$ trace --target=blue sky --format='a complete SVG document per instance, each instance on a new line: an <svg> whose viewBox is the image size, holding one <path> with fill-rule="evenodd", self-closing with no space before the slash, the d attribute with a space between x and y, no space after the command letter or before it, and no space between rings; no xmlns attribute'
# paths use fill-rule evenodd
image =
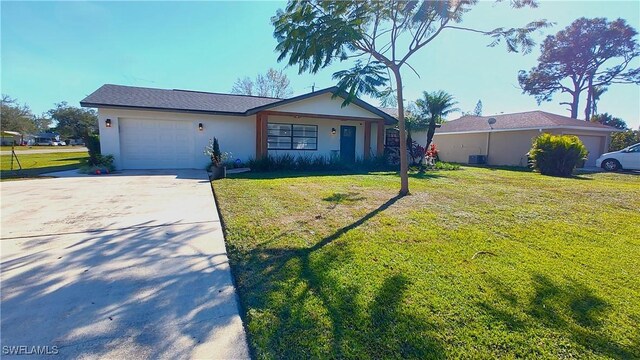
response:
<svg viewBox="0 0 640 360"><path fill-rule="evenodd" d="M286 3L273 1L219 2L1 2L1 92L28 104L36 114L52 108L55 102L66 101L77 106L79 101L104 83L152 87L188 89L218 92L229 92L236 78L264 73L270 67L283 68L291 79L294 94L309 92L313 83L316 89L336 85L330 76L333 72L349 67L349 63L338 63L314 75L297 73L297 69L278 62L269 18ZM414 56L410 63L419 72L420 78L408 69L404 70L405 98L415 100L425 90L444 90L454 95L462 110L471 111L478 100L482 99L485 115L533 110L538 109L568 115L568 111L558 102L567 100L566 95L559 95L551 102L538 106L533 97L522 94L517 85L517 71L535 66L539 47L529 55L507 53L503 46L489 48L487 38L467 32L445 32L430 45ZM543 1L538 9L513 10L504 3L482 2L465 17L463 25L485 29L501 26L516 26L541 18L556 22L555 26L537 35L538 44L546 35L555 33L579 17L623 18L636 29L640 30L640 2L635 1ZM605 94L599 104L599 110L622 118L635 128L640 127L640 87L636 85L615 85ZM633 64L640 67L640 59Z"/></svg>

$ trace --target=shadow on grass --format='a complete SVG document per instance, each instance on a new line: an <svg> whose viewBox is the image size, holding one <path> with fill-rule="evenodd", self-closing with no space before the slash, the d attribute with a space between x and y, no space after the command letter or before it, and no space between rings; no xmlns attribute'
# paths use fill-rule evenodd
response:
<svg viewBox="0 0 640 360"><path fill-rule="evenodd" d="M504 166L482 165L463 165L466 167L483 169L487 169L493 171L501 170L502 171L507 171L527 173L537 173L533 169L528 167L512 166ZM592 172L580 172L580 169L577 169L577 173L569 177L556 176L550 175L537 174L541 176L546 176L552 178L559 178L579 180L593 180L593 178L582 176L585 175L592 174Z"/></svg>
<svg viewBox="0 0 640 360"><path fill-rule="evenodd" d="M401 197L396 195L354 222L339 229L306 248L259 247L242 253L241 249L231 249L230 254L233 265L240 270L235 272L250 333L251 346L266 357L289 358L444 358L443 347L430 335L437 332L436 326L427 319L405 312L403 308L405 294L411 285L411 280L401 273L391 270L374 294L363 294L364 289L361 284L335 270L353 261L349 243L337 240L395 204ZM330 199L343 199L345 194L333 194ZM362 296L373 298L370 303L363 303Z"/></svg>
<svg viewBox="0 0 640 360"><path fill-rule="evenodd" d="M81 163L79 164L71 164L67 165L51 166L39 168L26 169L20 170L4 170L0 171L0 178L6 179L15 178L23 178L38 177L43 174L54 172L70 170L77 169L85 163Z"/></svg>
<svg viewBox="0 0 640 360"><path fill-rule="evenodd" d="M502 324L510 331L524 332L535 328L542 327L569 339L597 355L613 358L638 358L640 354L638 347L634 350L615 341L607 336L607 332L603 330L604 320L611 307L606 301L596 296L590 288L574 280L569 280L567 284L558 284L543 274L534 274L531 279L534 289L534 295L528 299L521 299L508 287L504 285L497 279L491 279L490 283L498 301L484 302L479 302L478 306L488 315L492 318L492 322ZM635 336L640 338L640 331Z"/></svg>
<svg viewBox="0 0 640 360"><path fill-rule="evenodd" d="M285 171L263 172L249 172L230 174L226 178L235 179L267 180L293 178L308 177L341 176L362 175L390 176L399 177L399 172L386 170L384 171L310 171L306 172L298 171ZM418 179L428 179L446 177L441 173L451 170L432 170L424 172L410 172L408 177Z"/></svg>
<svg viewBox="0 0 640 360"><path fill-rule="evenodd" d="M61 162L64 161L81 161L85 160L85 161L89 158L85 156L86 157L82 157L66 158L54 159L53 161Z"/></svg>
<svg viewBox="0 0 640 360"><path fill-rule="evenodd" d="M373 172L367 171L351 171L342 170L338 171L280 171L258 172L253 171L241 173L230 174L226 177L233 179L244 179L261 180L282 179L289 178L312 177L335 176L364 175L374 174L379 175L391 175L396 174L396 172L390 171Z"/></svg>
<svg viewBox="0 0 640 360"><path fill-rule="evenodd" d="M486 165L466 164L462 164L462 166L471 168L475 168L486 169L494 171L501 170L507 171L522 172L533 172L533 169L529 168L530 167L516 166L493 165Z"/></svg>
<svg viewBox="0 0 640 360"><path fill-rule="evenodd" d="M617 174L629 176L640 176L640 170L622 170L614 173Z"/></svg>
<svg viewBox="0 0 640 360"><path fill-rule="evenodd" d="M349 192L347 193L334 193L330 196L324 198L321 200L329 202L335 205L339 204L348 203L353 203L359 201L365 200L366 198L362 196L359 196L360 194L356 192Z"/></svg>

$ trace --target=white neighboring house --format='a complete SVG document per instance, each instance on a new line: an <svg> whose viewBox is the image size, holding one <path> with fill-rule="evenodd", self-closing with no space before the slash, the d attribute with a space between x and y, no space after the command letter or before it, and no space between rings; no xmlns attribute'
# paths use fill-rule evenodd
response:
<svg viewBox="0 0 640 360"><path fill-rule="evenodd" d="M397 120L386 112L359 99L342 108L343 96L333 87L286 99L180 90L171 90L124 86L107 84L101 87L80 102L81 106L98 109L101 150L103 154L113 154L116 169L152 169L205 168L210 160L202 153L209 140L215 137L219 142L221 151L232 153L234 159L245 161L251 158L258 158L271 154L291 154L295 156L338 156L347 161L383 154L386 126L392 132Z"/></svg>

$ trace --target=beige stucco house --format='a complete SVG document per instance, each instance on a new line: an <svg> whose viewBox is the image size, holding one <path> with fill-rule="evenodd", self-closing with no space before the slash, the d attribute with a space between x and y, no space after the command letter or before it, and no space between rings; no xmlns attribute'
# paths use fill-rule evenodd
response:
<svg viewBox="0 0 640 360"><path fill-rule="evenodd" d="M465 163L470 163L470 156L479 155L484 155L488 165L527 166L527 154L531 148L532 140L542 133L565 134L576 135L581 139L589 152L585 167L595 166L595 160L608 149L611 133L619 130L611 127L541 111L530 111L521 113L496 115L492 116L472 116L468 115L445 123L435 132L434 141L438 148L441 160L450 162ZM488 120L494 118L495 122Z"/></svg>

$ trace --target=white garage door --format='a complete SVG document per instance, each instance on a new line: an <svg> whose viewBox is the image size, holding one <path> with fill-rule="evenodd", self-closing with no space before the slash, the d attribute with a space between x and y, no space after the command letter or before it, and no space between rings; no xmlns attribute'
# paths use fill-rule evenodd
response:
<svg viewBox="0 0 640 360"><path fill-rule="evenodd" d="M121 157L122 169L168 169L193 168L193 137L194 131L192 122L186 121L133 119L119 119Z"/></svg>
<svg viewBox="0 0 640 360"><path fill-rule="evenodd" d="M595 162L598 157L602 154L603 137L599 136L593 136L577 135L581 140L589 152L587 160L585 163L585 167L595 167Z"/></svg>

